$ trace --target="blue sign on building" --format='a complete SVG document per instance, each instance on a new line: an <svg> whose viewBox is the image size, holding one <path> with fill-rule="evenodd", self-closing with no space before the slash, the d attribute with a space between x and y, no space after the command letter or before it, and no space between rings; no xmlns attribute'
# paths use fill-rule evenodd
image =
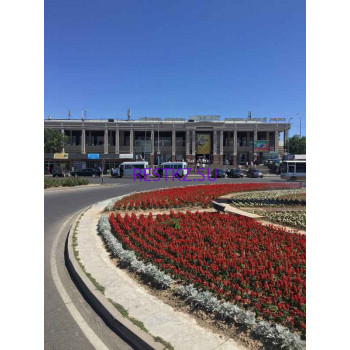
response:
<svg viewBox="0 0 350 350"><path fill-rule="evenodd" d="M99 159L99 154L88 154L88 159Z"/></svg>

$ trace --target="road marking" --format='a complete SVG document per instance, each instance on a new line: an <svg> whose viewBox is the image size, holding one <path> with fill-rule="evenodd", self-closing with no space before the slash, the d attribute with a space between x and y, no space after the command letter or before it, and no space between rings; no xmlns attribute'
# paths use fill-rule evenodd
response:
<svg viewBox="0 0 350 350"><path fill-rule="evenodd" d="M56 261L55 257L57 256L55 254L58 242L58 241L63 231L70 219L69 217L61 227L58 233L55 238L51 251L50 261L51 263L51 270L54 282L57 289L64 303L71 315L86 337L95 349L101 350L108 349L108 348L90 327L82 316L77 309L72 301L63 285L58 273Z"/></svg>

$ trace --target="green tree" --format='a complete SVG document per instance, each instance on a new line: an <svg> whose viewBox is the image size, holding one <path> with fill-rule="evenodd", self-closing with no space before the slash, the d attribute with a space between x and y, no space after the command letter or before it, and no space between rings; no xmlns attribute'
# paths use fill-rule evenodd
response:
<svg viewBox="0 0 350 350"><path fill-rule="evenodd" d="M67 141L67 136L63 135L59 130L49 129L45 129L44 132L44 152L47 153L57 153L62 152L62 150Z"/></svg>
<svg viewBox="0 0 350 350"><path fill-rule="evenodd" d="M291 154L306 154L306 138L305 136L301 137L298 135L294 135L293 137L289 138L287 142L286 141L285 151Z"/></svg>

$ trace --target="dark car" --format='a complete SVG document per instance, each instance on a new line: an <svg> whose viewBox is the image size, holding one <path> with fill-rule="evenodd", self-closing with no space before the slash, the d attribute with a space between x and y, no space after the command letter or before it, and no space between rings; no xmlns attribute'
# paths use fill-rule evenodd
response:
<svg viewBox="0 0 350 350"><path fill-rule="evenodd" d="M256 169L249 169L247 173L247 177L254 178L263 178L263 174Z"/></svg>
<svg viewBox="0 0 350 350"><path fill-rule="evenodd" d="M212 171L210 177L213 178L224 178L226 177L226 173L222 170L220 169L215 169L213 170Z"/></svg>
<svg viewBox="0 0 350 350"><path fill-rule="evenodd" d="M98 169L88 168L84 169L83 169L75 171L74 174L75 177L80 176L91 176L93 177L100 176L100 173Z"/></svg>
<svg viewBox="0 0 350 350"><path fill-rule="evenodd" d="M53 167L52 173L53 177L67 177L71 175L70 171L63 169L65 168L59 167L55 167L54 169Z"/></svg>
<svg viewBox="0 0 350 350"><path fill-rule="evenodd" d="M230 178L243 178L244 175L243 174L241 170L239 169L229 169L227 172L227 176Z"/></svg>

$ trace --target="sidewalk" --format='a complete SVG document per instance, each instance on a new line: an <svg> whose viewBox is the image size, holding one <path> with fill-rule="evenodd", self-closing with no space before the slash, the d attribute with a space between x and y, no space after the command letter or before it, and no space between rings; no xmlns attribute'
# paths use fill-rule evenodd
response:
<svg viewBox="0 0 350 350"><path fill-rule="evenodd" d="M91 274L96 280L100 284L105 287L105 297L111 299L116 303L121 304L124 308L128 310L130 316L135 318L142 322L147 329L155 336L159 336L171 343L175 349L186 350L212 350L216 349L225 350L242 350L246 348L238 344L232 339L227 338L199 325L190 315L179 311L175 311L172 307L147 292L145 288L130 277L124 270L117 268L110 258L108 253L104 248L101 237L97 235L97 231L96 226L102 211L110 200L94 204L81 218L77 231L77 237L79 256L87 272Z"/></svg>

